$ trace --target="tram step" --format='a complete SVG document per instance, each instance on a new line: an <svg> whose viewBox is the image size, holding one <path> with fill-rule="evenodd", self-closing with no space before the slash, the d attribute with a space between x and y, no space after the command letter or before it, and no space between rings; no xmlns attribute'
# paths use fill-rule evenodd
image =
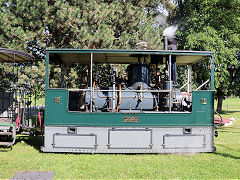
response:
<svg viewBox="0 0 240 180"><path fill-rule="evenodd" d="M0 136L5 135L13 135L13 133L11 132L0 132Z"/></svg>
<svg viewBox="0 0 240 180"><path fill-rule="evenodd" d="M11 146L12 144L12 142L0 142L0 146Z"/></svg>

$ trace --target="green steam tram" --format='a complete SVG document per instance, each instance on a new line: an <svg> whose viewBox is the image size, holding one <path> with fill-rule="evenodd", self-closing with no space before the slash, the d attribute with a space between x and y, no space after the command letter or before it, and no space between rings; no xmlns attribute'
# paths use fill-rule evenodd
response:
<svg viewBox="0 0 240 180"><path fill-rule="evenodd" d="M40 150L44 152L100 153L181 153L212 152L216 150L214 142L214 52L206 51L160 50L125 50L103 49L48 49L46 55L46 80L45 103L44 143ZM192 76L192 65L201 61L208 62L209 70L208 78L198 87L193 87ZM186 76L181 76L184 83L180 88L177 79L177 68L181 66L187 66Z"/></svg>

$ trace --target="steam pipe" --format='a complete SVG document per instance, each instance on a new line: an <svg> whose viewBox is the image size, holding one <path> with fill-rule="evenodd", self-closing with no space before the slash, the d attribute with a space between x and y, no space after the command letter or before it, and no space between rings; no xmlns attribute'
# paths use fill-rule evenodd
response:
<svg viewBox="0 0 240 180"><path fill-rule="evenodd" d="M97 94L99 98L113 98L113 96L102 96L98 93L101 91L97 91Z"/></svg>
<svg viewBox="0 0 240 180"><path fill-rule="evenodd" d="M93 102L95 98L94 94L95 86L95 80L93 83L93 98L92 96Z"/></svg>
<svg viewBox="0 0 240 180"><path fill-rule="evenodd" d="M177 71L176 60L176 56L172 56L172 79L176 85L177 81L176 77Z"/></svg>
<svg viewBox="0 0 240 180"><path fill-rule="evenodd" d="M119 107L121 103L121 84L119 84L119 100L116 111L118 112L119 111Z"/></svg>
<svg viewBox="0 0 240 180"><path fill-rule="evenodd" d="M164 36L164 50L168 50L168 40L167 36Z"/></svg>

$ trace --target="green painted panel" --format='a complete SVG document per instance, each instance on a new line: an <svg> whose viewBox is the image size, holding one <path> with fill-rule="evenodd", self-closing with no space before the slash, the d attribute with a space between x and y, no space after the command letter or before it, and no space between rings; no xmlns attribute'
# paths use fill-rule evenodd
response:
<svg viewBox="0 0 240 180"><path fill-rule="evenodd" d="M213 124L214 122L214 118L213 120L214 115L213 110L214 112L214 101L213 99L214 95L214 91L193 91L193 113L195 113L195 117L196 123L200 123L200 124L204 123Z"/></svg>
<svg viewBox="0 0 240 180"><path fill-rule="evenodd" d="M47 89L46 92L45 125L65 125L88 126L189 126L193 125L196 126L209 126L213 125L213 91L193 91L193 111L190 113L159 113L140 113L134 114L112 113L98 113L94 112L90 113L86 112L68 112L68 89ZM138 117L138 122L123 122L124 117ZM195 112L204 112L205 117L200 119L195 116L204 115ZM207 98L207 104L201 104L201 99Z"/></svg>

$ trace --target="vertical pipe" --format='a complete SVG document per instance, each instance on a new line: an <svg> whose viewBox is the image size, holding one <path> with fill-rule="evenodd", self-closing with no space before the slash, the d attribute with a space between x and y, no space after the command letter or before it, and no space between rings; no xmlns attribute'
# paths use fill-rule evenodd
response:
<svg viewBox="0 0 240 180"><path fill-rule="evenodd" d="M19 78L18 79L19 75L19 64L16 69L17 69L16 73L17 71L16 80L17 84L18 84Z"/></svg>
<svg viewBox="0 0 240 180"><path fill-rule="evenodd" d="M92 108L93 102L92 103L93 91L93 84L92 86L93 78L93 73L92 75L93 71L93 53L91 53L91 57L90 68L90 92L91 90L90 97L90 112L92 112Z"/></svg>
<svg viewBox="0 0 240 180"><path fill-rule="evenodd" d="M13 68L13 92L15 88L16 89L17 88L16 83L14 77L15 77L14 72L15 58L16 58L14 53L14 57ZM17 71L18 73L18 68ZM18 80L18 79L17 78L17 80ZM13 121L13 118L12 119Z"/></svg>
<svg viewBox="0 0 240 180"><path fill-rule="evenodd" d="M164 36L164 50L168 50L168 41L167 36Z"/></svg>
<svg viewBox="0 0 240 180"><path fill-rule="evenodd" d="M45 105L47 105L47 97L46 99L47 95L47 91L49 87L49 53L47 50L46 55L46 67L45 82ZM44 112L46 115L45 117L47 117L47 107L45 108L45 112ZM37 115L36 118L36 127L38 124ZM44 135L45 133L47 131L44 131ZM36 107L35 105L35 109L36 111ZM36 98L36 95L35 96ZM44 120L45 122L45 119ZM44 128L45 130L45 127Z"/></svg>
<svg viewBox="0 0 240 180"><path fill-rule="evenodd" d="M36 87L35 90L35 105L34 110L36 113L36 119L35 124L37 127L37 114L38 114L36 110Z"/></svg>
<svg viewBox="0 0 240 180"><path fill-rule="evenodd" d="M115 84L116 86L115 78L116 74L116 70L114 66L113 69L113 93L112 97L113 95L112 102L112 112L115 112L115 101L116 93L115 92L116 88Z"/></svg>
<svg viewBox="0 0 240 180"><path fill-rule="evenodd" d="M177 82L176 76L177 72L176 60L176 56L172 56L172 80L175 86Z"/></svg>
<svg viewBox="0 0 240 180"><path fill-rule="evenodd" d="M211 90L214 90L214 53L211 57Z"/></svg>
<svg viewBox="0 0 240 180"><path fill-rule="evenodd" d="M15 85L15 81L14 77L16 77L14 75L15 71L14 67L15 63L15 54L12 56L14 56L13 59L13 77L12 75L13 79L12 80L14 85Z"/></svg>
<svg viewBox="0 0 240 180"><path fill-rule="evenodd" d="M172 101L172 81L171 77L172 71L171 73L172 65L171 58L171 54L169 54L169 91L170 89L169 96L169 113L171 113Z"/></svg>
<svg viewBox="0 0 240 180"><path fill-rule="evenodd" d="M16 87L17 87L15 83L16 83L14 77L15 77L14 73L14 69L15 59L15 53L14 55L13 68L13 92ZM13 118L12 116L12 120L13 122ZM17 69L17 71L18 71L18 70Z"/></svg>
<svg viewBox="0 0 240 180"><path fill-rule="evenodd" d="M188 81L187 85L188 85L187 91L189 94L192 90L192 85L191 78L192 80L191 73L191 64L186 65L188 66Z"/></svg>
<svg viewBox="0 0 240 180"><path fill-rule="evenodd" d="M187 83L187 93L191 92L190 91L190 85L189 87L190 82L189 71L189 63L187 66L188 70Z"/></svg>
<svg viewBox="0 0 240 180"><path fill-rule="evenodd" d="M46 55L46 70L45 81L46 79L45 86L45 92L49 87L49 52L47 52Z"/></svg>

